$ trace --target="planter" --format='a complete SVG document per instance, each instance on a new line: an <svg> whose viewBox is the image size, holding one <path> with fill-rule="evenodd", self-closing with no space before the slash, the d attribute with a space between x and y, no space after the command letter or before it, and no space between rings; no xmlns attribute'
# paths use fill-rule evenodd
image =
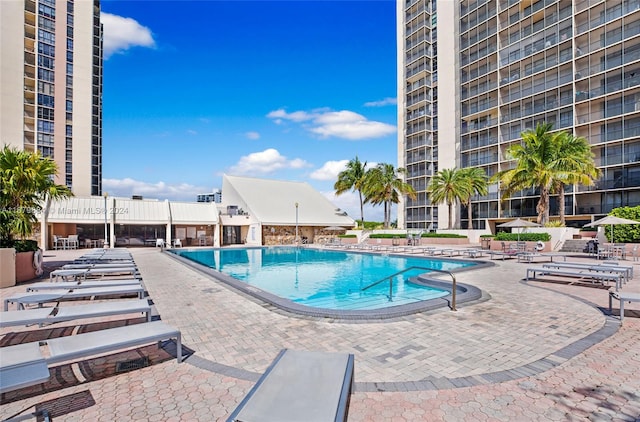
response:
<svg viewBox="0 0 640 422"><path fill-rule="evenodd" d="M15 249L11 248L0 248L0 288L10 287L15 286L16 282L15 272L16 268L15 259Z"/></svg>
<svg viewBox="0 0 640 422"><path fill-rule="evenodd" d="M15 282L21 282L28 281L37 278L34 266L33 267L34 255L34 251L28 252L20 252L16 253L15 258Z"/></svg>

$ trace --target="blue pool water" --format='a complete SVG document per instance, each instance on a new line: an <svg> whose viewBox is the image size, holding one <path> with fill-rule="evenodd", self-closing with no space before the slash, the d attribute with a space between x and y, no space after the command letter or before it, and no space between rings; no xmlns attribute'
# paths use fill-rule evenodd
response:
<svg viewBox="0 0 640 422"><path fill-rule="evenodd" d="M475 265L471 262L438 260L414 257L406 257L289 247L271 248L177 250L176 254L216 270L278 296L306 306L318 308L340 310L358 310L377 309L447 296L449 292L412 283L407 280L427 271L423 269L412 270L394 278L390 301L389 282L384 282L362 292L364 287L412 266L416 266L450 271Z"/></svg>

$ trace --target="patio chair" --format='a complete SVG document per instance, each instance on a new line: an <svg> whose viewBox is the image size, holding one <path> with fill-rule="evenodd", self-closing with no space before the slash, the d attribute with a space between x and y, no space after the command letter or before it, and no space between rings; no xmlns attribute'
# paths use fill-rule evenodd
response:
<svg viewBox="0 0 640 422"><path fill-rule="evenodd" d="M79 247L79 240L78 235L69 235L68 238L68 248L71 249L78 249Z"/></svg>
<svg viewBox="0 0 640 422"><path fill-rule="evenodd" d="M178 239L174 239L173 243L173 247L182 247L182 244L181 239L177 238Z"/></svg>
<svg viewBox="0 0 640 422"><path fill-rule="evenodd" d="M162 248L165 247L165 243L164 239L158 238L156 241L155 246L158 247Z"/></svg>

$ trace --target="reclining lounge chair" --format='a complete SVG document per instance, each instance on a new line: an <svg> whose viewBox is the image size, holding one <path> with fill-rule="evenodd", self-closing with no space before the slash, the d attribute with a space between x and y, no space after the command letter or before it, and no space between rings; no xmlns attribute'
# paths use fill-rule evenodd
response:
<svg viewBox="0 0 640 422"><path fill-rule="evenodd" d="M276 421L281 422L296 421L346 421L350 394L352 389L354 370L354 356L350 354L294 351L283 349L274 361L227 420L227 422L246 421Z"/></svg>
<svg viewBox="0 0 640 422"><path fill-rule="evenodd" d="M75 360L129 349L165 340L176 339L177 360L179 364L182 360L181 332L160 321L151 322L126 326L45 340L44 342L36 342L0 347L0 393L2 393L48 381L49 375L48 366L62 362ZM40 349L41 345L48 348L49 355L45 357Z"/></svg>
<svg viewBox="0 0 640 422"><path fill-rule="evenodd" d="M121 315L140 312L145 314L148 322L151 318L151 306L146 298L136 300L110 301L81 305L50 308L39 308L24 310L8 311L0 313L0 327L53 323L80 319L84 319L116 315Z"/></svg>

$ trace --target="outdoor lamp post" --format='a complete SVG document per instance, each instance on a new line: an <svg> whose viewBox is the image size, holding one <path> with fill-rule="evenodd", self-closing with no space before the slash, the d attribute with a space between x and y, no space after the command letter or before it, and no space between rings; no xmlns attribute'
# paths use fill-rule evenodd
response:
<svg viewBox="0 0 640 422"><path fill-rule="evenodd" d="M104 243L103 247L106 248L110 247L109 246L108 235L108 218L107 203L108 193L106 192L105 191L103 195L104 199L104 219L105 217L104 224Z"/></svg>
<svg viewBox="0 0 640 422"><path fill-rule="evenodd" d="M295 242L297 245L298 241L298 211L299 205L296 201L295 206L296 210L295 219L296 219L295 224L296 224L295 229Z"/></svg>

